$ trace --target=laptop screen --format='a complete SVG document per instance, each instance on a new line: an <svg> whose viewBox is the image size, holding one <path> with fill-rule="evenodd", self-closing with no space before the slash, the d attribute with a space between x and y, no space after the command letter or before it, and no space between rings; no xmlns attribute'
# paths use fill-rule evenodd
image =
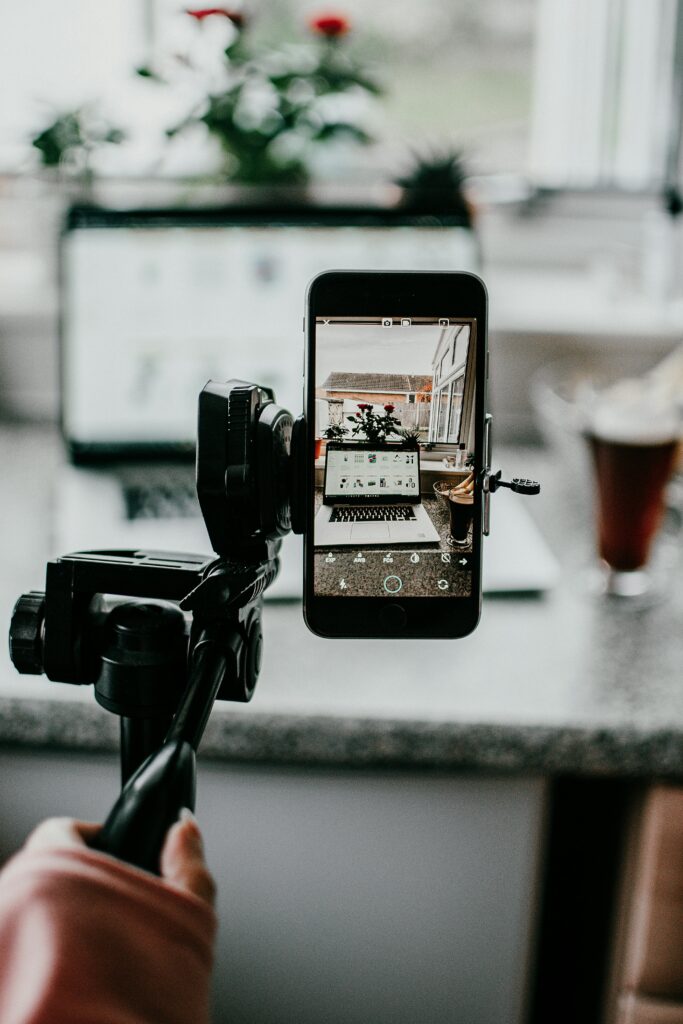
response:
<svg viewBox="0 0 683 1024"><path fill-rule="evenodd" d="M371 448L346 444L339 448L327 448L325 461L324 504L347 503L374 504L400 501L414 503L420 502L420 474L419 451L399 449L393 446Z"/></svg>
<svg viewBox="0 0 683 1024"><path fill-rule="evenodd" d="M304 211L275 219L272 211L250 219L223 210L197 219L178 210L155 217L155 212L87 211L72 219L63 237L61 257L62 426L72 452L93 455L139 449L193 450L197 395L209 378L241 378L273 387L278 401L296 415L301 408L302 318L306 288L311 278L324 269L474 269L475 252L470 232L456 226L390 217L391 223L336 212Z"/></svg>

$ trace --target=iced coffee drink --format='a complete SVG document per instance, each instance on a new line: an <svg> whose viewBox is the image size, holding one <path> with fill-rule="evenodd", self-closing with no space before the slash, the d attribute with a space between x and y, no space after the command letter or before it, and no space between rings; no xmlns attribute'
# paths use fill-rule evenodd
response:
<svg viewBox="0 0 683 1024"><path fill-rule="evenodd" d="M458 492L454 490L448 495L448 504L450 520L450 532L449 541L456 546L465 546L468 542L468 536L473 517L473 493Z"/></svg>
<svg viewBox="0 0 683 1024"><path fill-rule="evenodd" d="M617 594L621 585L626 593L639 591L637 586L629 588L628 574L635 574L648 565L653 541L663 520L665 488L674 468L679 442L679 418L674 406L661 400L637 381L624 381L602 392L595 392L586 432L595 472L598 554L613 575L609 584ZM637 578L631 575L631 584Z"/></svg>
<svg viewBox="0 0 683 1024"><path fill-rule="evenodd" d="M473 517L474 478L471 472L467 477L458 484L435 484L435 488L442 498L446 500L449 513L449 532L448 543L454 546L463 546L467 545Z"/></svg>

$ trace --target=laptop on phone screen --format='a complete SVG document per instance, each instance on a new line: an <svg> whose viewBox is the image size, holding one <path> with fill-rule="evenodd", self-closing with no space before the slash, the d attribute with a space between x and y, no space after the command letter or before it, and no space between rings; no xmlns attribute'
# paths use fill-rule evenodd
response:
<svg viewBox="0 0 683 1024"><path fill-rule="evenodd" d="M406 450L390 444L373 446L329 443L326 450L322 505L316 514L314 525L314 542L316 546L387 544L411 544L439 542L439 535L420 500L420 450Z"/></svg>

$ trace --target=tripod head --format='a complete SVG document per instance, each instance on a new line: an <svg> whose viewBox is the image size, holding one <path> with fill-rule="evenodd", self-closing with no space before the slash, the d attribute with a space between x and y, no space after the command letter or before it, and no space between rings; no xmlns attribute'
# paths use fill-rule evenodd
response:
<svg viewBox="0 0 683 1024"><path fill-rule="evenodd" d="M280 539L291 530L303 532L302 493L303 417L294 423L290 414L275 403L273 391L237 379L226 382L209 381L200 394L196 469L197 493L215 556L146 551L94 551L69 554L48 562L45 590L23 594L15 605L10 628L10 656L19 673L44 674L53 681L93 685L97 702L121 718L121 765L123 790L95 843L99 848L155 872L164 837L182 806L195 807L195 755L215 699L245 702L252 698L258 677L263 643L261 617L263 593L278 575Z"/></svg>

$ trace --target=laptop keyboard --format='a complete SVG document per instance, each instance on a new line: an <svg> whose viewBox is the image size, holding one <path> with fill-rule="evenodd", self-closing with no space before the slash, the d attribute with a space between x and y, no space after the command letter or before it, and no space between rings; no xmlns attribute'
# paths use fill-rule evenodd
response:
<svg viewBox="0 0 683 1024"><path fill-rule="evenodd" d="M353 523L358 522L383 522L416 521L416 516L412 506L406 505L396 505L392 506L361 506L357 507L343 506L334 506L329 522Z"/></svg>
<svg viewBox="0 0 683 1024"><path fill-rule="evenodd" d="M123 490L128 520L176 518L196 518L201 514L193 482L174 481L164 484L153 482L148 484L140 483L124 485Z"/></svg>

